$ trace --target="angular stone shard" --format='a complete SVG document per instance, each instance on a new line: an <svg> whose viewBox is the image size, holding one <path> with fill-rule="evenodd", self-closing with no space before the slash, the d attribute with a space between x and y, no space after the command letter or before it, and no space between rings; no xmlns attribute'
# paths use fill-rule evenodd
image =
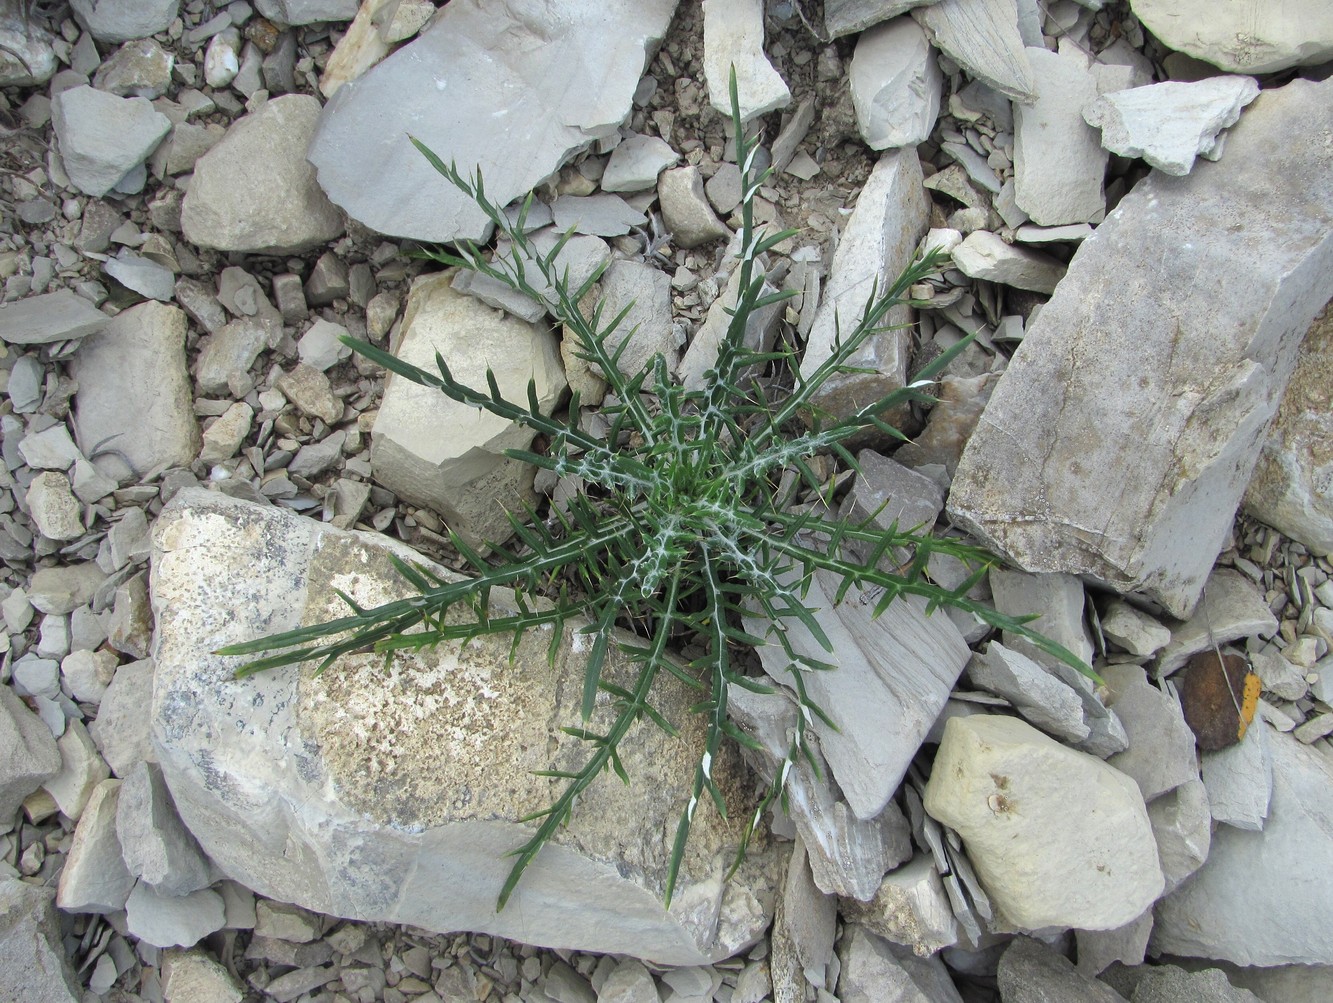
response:
<svg viewBox="0 0 1333 1003"><path fill-rule="evenodd" d="M1042 1000L1076 1000L1080 1003L1124 1003L1124 998L1107 985L1078 970L1068 959L1046 944L1028 937L1016 937L1006 947L999 961L997 980L1003 999L1015 1003L1035 1003Z"/></svg>
<svg viewBox="0 0 1333 1003"><path fill-rule="evenodd" d="M180 0L71 0L71 6L76 17L100 43L120 43L146 37L167 29L177 14Z"/></svg>
<svg viewBox="0 0 1333 1003"><path fill-rule="evenodd" d="M804 601L813 611L833 649L828 652L807 629L795 623L786 624L786 636L794 651L813 659L838 665L835 671L806 671L804 677L805 691L839 729L833 732L816 720L814 727L834 777L858 819L877 817L896 791L910 763L943 706L970 653L957 628L941 611L927 617L924 602L916 597L898 598L877 618L872 618L876 597L854 587L836 607L833 601L840 583L827 572L817 571L811 580ZM779 685L789 686L789 662L776 640L758 649L765 672ZM766 632L763 624L747 619L748 629L761 638Z"/></svg>
<svg viewBox="0 0 1333 1003"><path fill-rule="evenodd" d="M917 7L925 6L938 0L825 0L823 7L825 31L831 39L859 32Z"/></svg>
<svg viewBox="0 0 1333 1003"><path fill-rule="evenodd" d="M6 998L25 1003L78 1003L84 996L61 941L60 919L53 902L53 892L10 877L0 877L0 983Z"/></svg>
<svg viewBox="0 0 1333 1003"><path fill-rule="evenodd" d="M1185 721L1177 701L1151 684L1140 666L1129 664L1103 666L1099 671L1112 692L1110 705L1123 723L1129 739L1129 749L1108 758L1108 764L1130 776L1138 784L1145 801L1150 801L1162 794L1198 777L1194 737Z"/></svg>
<svg viewBox="0 0 1333 1003"><path fill-rule="evenodd" d="M1333 553L1333 406L1328 389L1333 386L1333 311L1326 307L1310 328L1302 342L1297 364L1246 492L1243 505L1250 514L1322 555Z"/></svg>
<svg viewBox="0 0 1333 1003"><path fill-rule="evenodd" d="M876 27L860 36L850 66L849 79L856 118L862 137L871 148L877 150L916 145L929 137L939 113L943 78L933 50L920 26L910 18L899 18Z"/></svg>
<svg viewBox="0 0 1333 1003"><path fill-rule="evenodd" d="M1333 870L1333 764L1327 754L1257 722L1267 733L1273 759L1273 795L1267 822L1260 833L1220 825L1214 833L1206 864L1191 878L1158 904L1151 948L1156 953L1229 960L1239 965L1333 965L1333 944L1326 933L1333 927L1333 902L1323 881L1313 878Z"/></svg>
<svg viewBox="0 0 1333 1003"><path fill-rule="evenodd" d="M125 864L116 827L116 816L121 780L108 779L101 782L94 790L79 821L58 885L57 906L68 912L113 913L123 908L135 882Z"/></svg>
<svg viewBox="0 0 1333 1003"><path fill-rule="evenodd" d="M1065 266L1055 259L1043 253L1007 243L994 233L977 229L952 250L953 263L967 276L1049 295L1054 292L1058 283L1065 273Z"/></svg>
<svg viewBox="0 0 1333 1003"><path fill-rule="evenodd" d="M854 330L874 287L881 295L912 259L916 246L928 227L928 205L923 192L920 162L914 148L883 154L864 185L835 253L825 293L820 302L801 363L802 376L808 378L832 355L839 332L844 339ZM910 332L904 328L910 319L910 309L900 305L887 313L880 324L895 328L872 336L849 358L847 365L868 370L864 373L834 375L824 383L814 402L835 416L844 417L906 384Z"/></svg>
<svg viewBox="0 0 1333 1003"><path fill-rule="evenodd" d="M1241 110L1259 95L1258 83L1251 77L1218 77L1192 82L1171 81L1104 94L1082 110L1086 123L1101 130L1102 148L1126 157L1141 157L1154 167L1176 177L1188 174L1198 155L1215 161L1221 154L1222 142L1219 133L1239 120Z"/></svg>
<svg viewBox="0 0 1333 1003"><path fill-rule="evenodd" d="M1015 0L942 0L934 5L914 10L913 15L925 28L933 44L964 67L970 76L987 84L1018 102L1031 102L1037 98L1036 84L1029 58L1018 29L1018 8Z"/></svg>
<svg viewBox="0 0 1333 1003"><path fill-rule="evenodd" d="M436 511L472 545L505 540L513 533L505 511L521 515L524 506L531 503L534 467L502 455L505 448L528 448L535 433L489 413L455 402L437 390L391 375L372 431L371 460L376 479L403 498ZM405 313L398 357L433 372L438 351L456 378L474 387L486 387L486 369L492 369L502 393L511 401L526 401L528 382L535 379L538 401L548 413L566 386L552 334L527 322L504 316L473 298L451 290L452 272L419 277L413 284Z"/></svg>
<svg viewBox="0 0 1333 1003"><path fill-rule="evenodd" d="M24 703L9 686L3 684L0 688L0 775L0 826L8 827L25 798L58 773L61 767L61 755L49 729Z"/></svg>
<svg viewBox="0 0 1333 1003"><path fill-rule="evenodd" d="M100 197L125 183L127 191L138 190L124 180L144 162L171 128L171 120L155 110L147 98L123 98L86 86L79 86L56 94L51 107L52 121L65 169L74 185L85 194Z"/></svg>
<svg viewBox="0 0 1333 1003"><path fill-rule="evenodd" d="M1016 718L981 715L949 719L923 800L930 815L959 832L967 854L994 905L1019 927L1032 930L1055 926L1093 930L1118 928L1139 916L1162 891L1163 879L1145 805L1134 781L1090 755L1068 749Z"/></svg>
<svg viewBox="0 0 1333 1003"><path fill-rule="evenodd" d="M713 774L729 800L729 823L701 804L669 914L660 905L671 842L704 737L703 721L686 710L694 694L666 685L656 705L684 734L673 740L646 720L632 729L619 751L634 784L600 781L584 792L570 822L531 865L503 912L495 901L512 863L504 854L527 839L533 827L514 820L548 805L564 787L559 779L532 775L531 770L576 769L588 754L585 745L558 732L559 723L577 723L583 664L568 636L548 665L549 637L526 634L511 663L509 637L407 657L349 656L318 679L307 665L234 680L235 660L210 655L219 646L343 614L337 587L368 607L403 596L405 584L388 563L389 552L449 579L452 573L381 537L336 530L274 507L258 507L217 494L186 489L156 520L152 586L157 627L153 739L178 811L207 853L227 874L265 896L324 913L444 930L476 930L536 944L637 956L668 964L699 964L726 957L754 942L768 926L781 867L776 850L758 842L730 883L722 880L753 802L734 752L714 761ZM630 682L628 663L615 648L604 671L609 680ZM505 601L493 592L492 612Z"/></svg>
<svg viewBox="0 0 1333 1003"><path fill-rule="evenodd" d="M1132 11L1165 46L1234 73L1269 73L1294 66L1319 64L1333 58L1333 8L1322 0L1293 0L1276 7L1243 3L1213 3L1208 0L1131 0Z"/></svg>
<svg viewBox="0 0 1333 1003"><path fill-rule="evenodd" d="M355 219L384 234L438 242L481 237L489 230L488 221L474 203L440 177L409 141L409 133L469 176L480 168L487 196L501 206L528 192L576 152L616 132L629 109L649 51L664 36L676 0L582 0L554 5L532 0L509 0L487 4L471 0L446 6L427 31L364 74L339 88L327 105L308 154L329 197Z"/></svg>
<svg viewBox="0 0 1333 1003"><path fill-rule="evenodd" d="M861 923L866 929L891 942L908 947L923 958L958 942L957 925L941 879L929 854L919 854L906 865L885 875L879 889L868 903L844 898L839 911L849 921Z"/></svg>
<svg viewBox="0 0 1333 1003"><path fill-rule="evenodd" d="M103 328L112 319L80 296L67 290L60 290L6 304L0 311L0 341L20 345L43 344L82 338Z"/></svg>
<svg viewBox="0 0 1333 1003"><path fill-rule="evenodd" d="M770 63L764 51L764 0L703 0L704 73L712 108L729 117L731 108L729 80L734 68L741 117L744 122L790 104L791 95L786 83Z"/></svg>
<svg viewBox="0 0 1333 1003"><path fill-rule="evenodd" d="M223 250L270 254L294 254L336 239L345 230L342 216L320 189L305 155L320 116L320 104L314 96L291 94L271 99L258 110L237 120L228 130L226 136L196 162L193 177L182 207L181 222L186 238L200 246Z"/></svg>
<svg viewBox="0 0 1333 1003"><path fill-rule="evenodd" d="M1187 179L1153 175L1138 185L1076 253L1065 281L1031 326L995 391L956 472L949 508L952 515L1023 568L1093 575L1121 591L1145 590L1178 617L1191 612L1230 527L1266 430L1296 359L1298 342L1333 287L1333 163L1318 137L1333 129L1333 82L1298 81L1260 96L1232 131L1225 160L1197 167ZM1264 223L1237 230L1240 192L1256 193L1246 219ZM1273 175L1290 179L1275 196L1270 185Z"/></svg>

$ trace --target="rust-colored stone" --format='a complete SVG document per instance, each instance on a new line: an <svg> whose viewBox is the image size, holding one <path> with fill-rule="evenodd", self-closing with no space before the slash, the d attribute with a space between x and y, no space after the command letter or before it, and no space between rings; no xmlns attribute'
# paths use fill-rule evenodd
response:
<svg viewBox="0 0 1333 1003"><path fill-rule="evenodd" d="M1208 650L1195 655L1188 663L1183 673L1180 692L1185 719L1195 736L1200 749L1211 752L1240 742L1254 716L1260 689L1258 677L1252 672L1245 657L1233 652L1219 655L1216 651Z"/></svg>

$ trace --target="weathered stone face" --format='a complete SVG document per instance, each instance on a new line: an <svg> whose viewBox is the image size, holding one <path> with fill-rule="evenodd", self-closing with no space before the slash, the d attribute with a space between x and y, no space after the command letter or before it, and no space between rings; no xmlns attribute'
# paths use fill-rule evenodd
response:
<svg viewBox="0 0 1333 1003"><path fill-rule="evenodd" d="M759 937L769 921L777 876L777 855L761 843L729 884L722 880L753 802L737 756L729 752L713 769L729 801L729 823L700 806L670 915L660 905L671 845L703 738L701 722L686 710L694 697L667 679L657 706L684 734L672 740L647 721L632 729L621 752L633 786L602 777L582 796L569 824L532 864L503 912L494 903L512 862L503 855L525 841L535 824L515 821L559 797L560 780L530 775L532 769L577 769L590 750L558 729L577 724L582 678L579 638L567 637L548 665L549 634L532 632L509 661L510 637L405 656L350 656L316 678L311 664L234 680L235 660L209 654L219 646L345 614L336 587L368 607L400 597L408 591L387 558L422 559L394 543L205 492L185 491L164 512L156 525L152 588L157 618L153 740L179 812L204 849L228 876L271 897L335 915L412 924L437 931L477 930L542 945L629 954L665 963L692 964L729 955ZM606 676L623 683L634 677L623 656L615 655ZM609 707L596 711L590 728L606 725Z"/></svg>

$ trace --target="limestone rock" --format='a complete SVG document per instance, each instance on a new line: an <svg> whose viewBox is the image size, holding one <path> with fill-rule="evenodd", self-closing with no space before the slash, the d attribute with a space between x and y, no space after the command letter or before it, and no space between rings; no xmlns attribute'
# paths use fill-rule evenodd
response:
<svg viewBox="0 0 1333 1003"><path fill-rule="evenodd" d="M45 782L43 786L66 816L75 821L79 820L95 788L109 777L109 769L98 753L94 743L82 721L75 719L68 722L64 734L56 741L61 758L61 770L56 776Z"/></svg>
<svg viewBox="0 0 1333 1003"><path fill-rule="evenodd" d="M677 376L687 389L697 390L708 386L707 373L716 366L721 345L729 327L740 290L740 269L733 269L721 294L713 301L703 322L690 338L688 345L677 367ZM782 307L780 303L772 303L751 313L741 340L747 349L757 352L771 351L775 345L779 324L782 318ZM761 295L768 295L777 291L766 283L761 289ZM767 269L767 259L761 258L757 263L760 269Z"/></svg>
<svg viewBox="0 0 1333 1003"><path fill-rule="evenodd" d="M8 827L25 798L60 771L61 756L49 729L6 684L0 687L0 768L0 827Z"/></svg>
<svg viewBox="0 0 1333 1003"><path fill-rule="evenodd" d="M1018 10L1015 0L943 0L937 3L914 10L913 15L925 28L932 43L966 69L971 77L987 84L1018 102L1031 102L1037 94L1033 68L1029 62L1030 50L1026 50L1018 31Z"/></svg>
<svg viewBox="0 0 1333 1003"><path fill-rule="evenodd" d="M1327 873L1333 849L1333 766L1327 754L1256 722L1255 729L1266 729L1273 760L1273 792L1268 818L1261 833L1221 825L1214 833L1206 864L1190 879L1158 904L1152 946L1155 952L1230 960L1240 965L1331 964L1333 949L1325 933L1333 922L1333 902L1311 875Z"/></svg>
<svg viewBox="0 0 1333 1003"><path fill-rule="evenodd" d="M164 956L161 970L163 994L168 1003L191 1001L195 1003L242 1003L243 993L227 969L204 951L181 951L169 950Z"/></svg>
<svg viewBox="0 0 1333 1003"><path fill-rule="evenodd" d="M908 863L886 875L871 901L863 902L844 898L839 912L849 921L859 923L869 931L891 942L911 948L919 956L926 957L958 942L957 925L942 882L929 854L919 854Z"/></svg>
<svg viewBox="0 0 1333 1003"><path fill-rule="evenodd" d="M861 136L872 149L877 150L917 145L929 137L939 113L943 79L934 54L922 28L910 18L898 18L877 26L859 37L850 67L849 77L853 106Z"/></svg>
<svg viewBox="0 0 1333 1003"><path fill-rule="evenodd" d="M1048 226L1101 220L1105 207L1103 184L1107 158L1095 130L1083 120L1082 109L1098 97L1097 83L1083 55L1076 51L1051 52L1043 48L1028 48L1027 53L1034 72L1036 100L1031 104L1015 104L1015 203L1037 223Z"/></svg>
<svg viewBox="0 0 1333 1003"><path fill-rule="evenodd" d="M997 980L1004 1003L1041 1003L1048 1000L1076 1000L1080 1003L1124 1003L1124 999L1110 987L1080 971L1064 956L1045 944L1029 937L1015 937L1004 950L999 961Z"/></svg>
<svg viewBox="0 0 1333 1003"><path fill-rule="evenodd" d="M1188 620L1173 626L1169 642L1162 648L1157 665L1157 675L1168 676L1175 672L1196 654L1233 641L1254 636L1270 636L1277 632L1278 623L1256 586L1242 574L1230 568L1217 568L1208 578L1199 604Z"/></svg>
<svg viewBox="0 0 1333 1003"><path fill-rule="evenodd" d="M318 22L338 22L349 21L356 15L359 4L356 0L256 0L256 6L262 15L281 24L300 25Z"/></svg>
<svg viewBox="0 0 1333 1003"><path fill-rule="evenodd" d="M67 290L60 290L6 304L0 311L0 341L20 345L43 344L83 338L105 326L111 319L83 298Z"/></svg>
<svg viewBox="0 0 1333 1003"><path fill-rule="evenodd" d="M287 94L267 101L260 109L235 121L222 139L198 160L182 207L181 222L186 238L197 245L221 250L283 255L297 253L336 239L344 232L342 215L321 191L305 155L322 111L317 99L308 95Z"/></svg>
<svg viewBox="0 0 1333 1003"><path fill-rule="evenodd" d="M838 918L837 900L821 891L815 884L805 849L798 835L789 863L783 890L783 913L786 929L808 982L819 987L824 982L826 969L832 957Z"/></svg>
<svg viewBox="0 0 1333 1003"><path fill-rule="evenodd" d="M1212 818L1223 824L1249 831L1262 831L1270 812L1274 770L1269 729L1259 722L1247 728L1244 739L1226 748L1204 752L1202 756L1201 778L1206 789L1209 809Z"/></svg>
<svg viewBox="0 0 1333 1003"><path fill-rule="evenodd" d="M1084 623L1085 593L1082 582L1075 576L1064 574L1035 574L992 567L988 576L995 607L999 612L1013 616L1037 616L1028 626L1060 644L1087 663L1091 663L1094 651L1091 638ZM1004 633L1004 645L1051 669L1059 671L1063 663L1022 637L1008 632Z"/></svg>
<svg viewBox="0 0 1333 1003"><path fill-rule="evenodd" d="M1049 295L1055 291L1056 286L1065 273L1065 265L1045 254L1007 243L996 234L983 230L975 230L951 251L955 266L967 276Z"/></svg>
<svg viewBox="0 0 1333 1003"><path fill-rule="evenodd" d="M26 17L22 8L11 6L5 10L4 20L0 20L0 86L32 86L46 84L60 66L53 47L54 36L39 23L35 23Z"/></svg>
<svg viewBox="0 0 1333 1003"><path fill-rule="evenodd" d="M734 68L741 117L744 122L790 104L791 95L786 83L769 62L764 50L764 0L703 0L704 74L712 107L725 116L732 114L728 82Z"/></svg>
<svg viewBox="0 0 1333 1003"><path fill-rule="evenodd" d="M1241 4L1180 3L1175 0L1131 0L1133 12L1151 32L1169 48L1234 73L1268 73L1300 65L1314 65L1333 59L1333 10L1319 0L1301 0L1275 8L1256 8Z"/></svg>
<svg viewBox="0 0 1333 1003"><path fill-rule="evenodd" d="M121 96L142 97L150 100L163 96L170 86L174 55L165 50L153 39L147 38L126 43L106 60L93 77L93 87Z"/></svg>
<svg viewBox="0 0 1333 1003"><path fill-rule="evenodd" d="M962 998L954 987L938 958L918 959L902 948L897 949L860 925L851 924L846 927L839 949L840 971L836 997L843 1003L962 1003Z"/></svg>
<svg viewBox="0 0 1333 1003"><path fill-rule="evenodd" d="M867 448L858 452L856 458L859 469L839 511L839 517L855 524L869 521L886 531L895 524L900 532L919 528L928 531L933 528L943 507L943 492L934 481L890 458ZM900 563L910 558L907 548L897 548L894 558Z"/></svg>
<svg viewBox="0 0 1333 1003"><path fill-rule="evenodd" d="M505 510L521 514L523 505L532 502L533 467L501 455L506 448L527 448L535 433L494 415L450 400L440 392L391 375L372 433L371 460L376 479L404 499L438 511L455 531L476 545L484 541L500 542L512 533ZM510 400L526 402L528 381L536 380L538 401L548 413L566 387L552 335L517 318L504 317L483 304L450 289L451 273L424 276L414 281L404 317L398 357L433 371L437 351L442 354L456 379L475 387L486 387L486 368L493 370L502 393ZM440 436L440 428L450 428L450 436Z"/></svg>
<svg viewBox="0 0 1333 1003"><path fill-rule="evenodd" d="M973 684L1010 701L1021 716L1047 733L1074 743L1082 742L1091 732L1084 718L1083 703L1078 693L1025 655L1008 649L998 641L992 641L986 650L973 655L968 665L967 674Z"/></svg>
<svg viewBox="0 0 1333 1003"><path fill-rule="evenodd" d="M561 195L552 203L551 209L556 229L562 233L571 230L578 233L607 237L619 236L629 233L632 227L641 226L647 222L647 218L618 195L602 193L585 196Z"/></svg>
<svg viewBox="0 0 1333 1003"><path fill-rule="evenodd" d="M706 197L702 178L695 165L665 170L658 179L658 196L665 225L672 236L673 243L682 248L691 248L730 236L730 230L714 215Z"/></svg>
<svg viewBox="0 0 1333 1003"><path fill-rule="evenodd" d="M85 85L57 93L52 102L52 121L66 173L77 188L87 195L101 197L119 186L135 168L140 167L171 128L170 119L155 110L147 99L139 97L123 98Z"/></svg>
<svg viewBox="0 0 1333 1003"><path fill-rule="evenodd" d="M116 816L121 780L107 779L97 785L88 801L75 832L58 884L57 905L66 912L112 913L123 909L136 880L125 865L116 826Z"/></svg>
<svg viewBox="0 0 1333 1003"><path fill-rule="evenodd" d="M213 493L179 492L155 523L153 598L157 625L154 742L178 812L223 872L265 896L323 913L444 930L475 930L537 944L633 955L669 964L698 964L729 955L758 939L770 920L778 862L760 841L729 885L721 882L743 822L753 811L732 754L713 763L714 776L735 805L726 824L709 809L698 812L670 915L659 902L670 845L704 732L702 720L685 712L694 696L668 687L657 705L685 734L677 741L644 721L628 737L620 752L635 785L599 782L584 793L572 819L529 869L505 910L497 913L494 902L512 863L504 854L527 838L532 828L513 819L547 805L563 785L529 770L577 767L587 749L547 727L551 721L576 721L581 664L568 639L547 664L548 638L526 634L511 664L505 636L460 650L450 645L413 657L350 656L321 677L291 668L235 681L234 662L208 653L222 645L342 614L337 587L369 606L402 596L404 584L388 563L387 553L431 567L423 558L384 538L339 531L274 507L258 507ZM628 667L615 649L604 672L615 681ZM498 591L490 597L493 613L505 604Z"/></svg>
<svg viewBox="0 0 1333 1003"><path fill-rule="evenodd" d="M917 245L928 228L928 205L923 192L920 162L914 148L883 154L862 189L834 255L825 293L819 304L801 363L801 374L808 379L833 353L835 336L840 327L844 338L853 330L866 305L873 285L884 291L911 261ZM844 417L906 384L910 334L904 327L910 319L910 309L899 305L883 316L882 325L894 328L871 336L845 363L869 372L835 375L826 381L813 402L836 417ZM898 416L888 415L890 423Z"/></svg>
<svg viewBox="0 0 1333 1003"><path fill-rule="evenodd" d="M1099 974L1116 961L1129 966L1141 965L1144 961L1153 921L1152 912L1150 908L1135 920L1118 929L1109 931L1075 931L1077 964L1079 971L1091 976Z"/></svg>
<svg viewBox="0 0 1333 1003"><path fill-rule="evenodd" d="M211 881L210 869L198 846L177 817L161 771L155 764L138 763L126 776L119 791L116 824L117 835L123 850L126 866L134 876L163 895L182 896L206 887Z"/></svg>
<svg viewBox="0 0 1333 1003"><path fill-rule="evenodd" d="M154 673L154 664L150 659L126 664L118 668L100 703L97 718L89 727L89 732L115 776L125 778L140 762L157 762L149 738L149 722L143 711L152 701Z"/></svg>
<svg viewBox="0 0 1333 1003"><path fill-rule="evenodd" d="M167 29L178 12L179 0L71 0L71 6L76 17L100 43L120 43L147 37Z"/></svg>
<svg viewBox="0 0 1333 1003"><path fill-rule="evenodd" d="M1250 514L1322 555L1333 553L1333 439L1333 403L1328 388L1333 385L1333 310L1326 307L1309 329L1302 342L1294 374L1286 390L1244 498L1244 506Z"/></svg>
<svg viewBox="0 0 1333 1003"><path fill-rule="evenodd" d="M490 227L476 204L441 178L408 140L415 136L447 163L454 160L466 176L480 168L488 197L501 206L528 192L576 152L615 133L627 113L646 62L646 52L665 34L676 0L589 0L551 5L525 0L504 0L498 4L450 3L420 36L332 95L308 152L323 188L349 215L382 234L438 242L481 237Z"/></svg>
<svg viewBox="0 0 1333 1003"><path fill-rule="evenodd" d="M80 448L102 472L121 481L175 466L188 466L199 453L200 436L185 359L186 316L178 307L147 301L122 312L100 331L82 341L72 369L80 388L75 401L76 438Z"/></svg>
<svg viewBox="0 0 1333 1003"><path fill-rule="evenodd" d="M390 10L395 14L409 6L393 0L371 0L361 5L352 22L330 55L319 81L320 92L329 99L343 84L359 77L389 54L393 46L384 36L381 27L388 27L388 23L382 23Z"/></svg>
<svg viewBox="0 0 1333 1003"><path fill-rule="evenodd" d="M1163 965L1151 968L1144 972L1134 991L1132 1003L1178 1003L1185 1000L1201 1003L1262 1003L1261 998L1247 989L1234 987L1221 969L1213 968L1190 972L1172 965Z"/></svg>
<svg viewBox="0 0 1333 1003"><path fill-rule="evenodd" d="M80 1003L83 997L82 988L69 963L61 938L60 921L53 902L54 894L50 889L37 887L11 877L0 877L0 991L6 998L25 1003Z"/></svg>
<svg viewBox="0 0 1333 1003"><path fill-rule="evenodd" d="M202 889L183 896L161 894L141 881L134 888L126 901L126 920L129 933L153 947L190 947L208 935L222 928L225 922L224 904L221 895L209 889Z"/></svg>
<svg viewBox="0 0 1333 1003"><path fill-rule="evenodd" d="M626 317L606 341L608 350L615 352L628 340L616 367L628 377L636 376L658 354L663 356L669 371L675 368L678 352L672 332L671 296L670 275L643 262L615 259L601 278L604 318L615 317L621 310L630 307Z"/></svg>
<svg viewBox="0 0 1333 1003"><path fill-rule="evenodd" d="M1221 131L1238 121L1242 108L1257 97L1260 89L1254 78L1230 76L1191 82L1170 81L1103 94L1082 110L1086 123L1101 130L1102 147L1124 157L1141 157L1154 167L1176 177L1188 174L1197 155L1216 160L1221 153Z"/></svg>
<svg viewBox="0 0 1333 1003"><path fill-rule="evenodd" d="M1105 638L1135 656L1151 656L1163 648L1171 639L1171 630L1157 620L1128 603L1117 599L1112 602L1100 619L1102 632Z"/></svg>
<svg viewBox="0 0 1333 1003"><path fill-rule="evenodd" d="M69 479L63 474L45 470L33 478L26 493L25 501L38 532L49 539L62 541L78 539L84 532L81 507L71 492Z"/></svg>
<svg viewBox="0 0 1333 1003"><path fill-rule="evenodd" d="M824 0L824 25L826 34L832 39L859 32L919 6L924 6L938 0Z"/></svg>
<svg viewBox="0 0 1333 1003"><path fill-rule="evenodd" d="M600 182L601 189L606 192L637 192L652 188L657 184L660 173L677 162L680 156L660 137L634 134L623 139L610 154Z"/></svg>
<svg viewBox="0 0 1333 1003"><path fill-rule="evenodd" d="M1160 795L1198 777L1194 736L1185 721L1177 701L1151 684L1142 668L1132 664L1114 664L1101 667L1099 673L1113 692L1109 703L1123 723L1129 738L1129 749L1109 757L1108 764L1131 777L1138 785L1145 801L1151 801Z"/></svg>
<svg viewBox="0 0 1333 1003"><path fill-rule="evenodd" d="M1091 574L1121 591L1145 590L1178 617L1190 613L1227 534L1272 414L1295 362L1299 337L1326 299L1333 270L1333 161L1303 139L1333 127L1333 83L1298 81L1260 96L1230 134L1227 157L1178 179L1155 174L1139 184L1076 253L1068 276L1028 331L994 393L959 466L949 504L951 515L1027 570ZM1265 192L1255 211L1265 224L1239 235L1228 229L1239 210L1237 192ZM1291 179L1292 199L1272 198L1267 180L1276 174Z"/></svg>
<svg viewBox="0 0 1333 1003"><path fill-rule="evenodd" d="M987 894L1008 919L1028 930L1059 926L1092 930L1118 928L1140 915L1162 891L1163 881L1146 809L1134 781L1092 756L1066 748L1017 719L990 715L949 719L925 793L925 807L931 816L957 830Z"/></svg>

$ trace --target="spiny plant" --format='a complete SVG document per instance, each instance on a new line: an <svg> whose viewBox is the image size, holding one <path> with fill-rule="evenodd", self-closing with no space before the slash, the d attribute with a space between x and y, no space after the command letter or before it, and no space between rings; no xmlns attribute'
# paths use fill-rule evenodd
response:
<svg viewBox="0 0 1333 1003"><path fill-rule="evenodd" d="M354 349L393 373L531 429L549 442L544 451L509 450L507 455L585 483L588 488L544 519L510 517L516 543L482 554L455 534L450 537L474 575L454 583L397 559L394 566L418 594L367 610L342 594L351 612L341 618L221 649L223 655L261 655L238 669L238 675L315 660L322 673L344 655L370 649L388 655L501 633L518 638L535 627L553 628L552 654L566 626L588 636L579 722L563 729L586 743L591 753L577 772L546 771L565 782L558 800L522 822L540 822L520 847L496 903L502 909L528 866L572 813L581 792L608 768L629 783L617 746L643 717L674 737L678 730L654 704L655 685L664 673L699 693L692 710L706 718L706 736L671 849L663 899L670 904L696 808L709 797L725 818L726 805L711 770L724 740L754 745L728 718L728 686L771 693L736 656L745 648L776 643L788 663L788 678L800 711L793 740L769 790L746 823L737 861L798 756L814 762L808 739L814 720L833 725L806 692L806 672L834 670L838 655L804 597L815 572L827 572L837 580L836 599L876 594L875 616L903 595L925 597L932 611L943 603L976 615L993 627L1013 632L1085 672L1078 657L1026 626L1030 619L1003 615L967 595L996 560L984 550L919 529L846 521L830 515L831 487L814 472L811 457L831 453L855 471L847 440L868 431L904 438L880 416L910 401L931 401L925 390L966 342L928 364L913 383L840 418L824 413L815 400L829 378L858 370L849 362L865 341L887 330L886 317L941 261L936 253L917 258L888 288L874 289L851 330L839 336L830 357L804 375L792 344L764 352L746 344L747 325L757 312L792 295L767 288L760 258L796 232L767 233L754 222L754 198L771 173L756 167L757 140L745 136L732 77L732 124L743 181L736 301L715 364L698 390L677 383L660 353L632 376L618 368L630 337L614 339L630 308L607 318L600 304L586 316L579 305L601 276L601 268L573 289L558 263L569 234L543 253L524 234L531 194L514 220L486 197L480 173L468 177L413 139L436 170L484 211L511 248L490 261L472 242L425 253L436 262L486 275L545 305L577 340L578 355L603 375L611 391L602 409L609 427L599 436L582 427L577 393L562 416L542 414L532 382L525 403L505 399L492 372L483 390L459 382L438 354L434 373L406 363L372 344L348 339ZM973 568L969 579L951 590L929 579L926 565L938 553L961 559ZM602 677L612 645L626 653L638 676L628 688ZM828 662L802 654L791 641L794 630L808 631L828 654ZM599 692L612 704L613 721L604 732L588 727ZM512 589L513 606L493 613L490 598L493 588ZM687 661L675 655L688 640L704 652ZM817 504L793 504L803 486L814 493ZM905 548L912 554L905 566L893 566Z"/></svg>

